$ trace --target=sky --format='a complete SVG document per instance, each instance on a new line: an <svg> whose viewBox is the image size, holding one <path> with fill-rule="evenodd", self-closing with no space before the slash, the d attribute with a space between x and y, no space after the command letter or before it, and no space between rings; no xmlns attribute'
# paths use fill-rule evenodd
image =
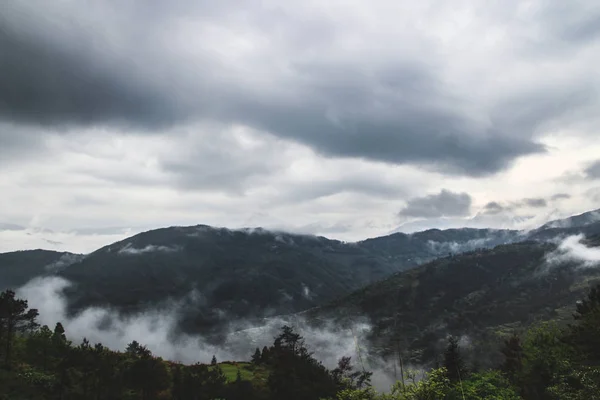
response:
<svg viewBox="0 0 600 400"><path fill-rule="evenodd" d="M600 4L593 0L411 1L405 0L337 1L177 0L29 1L5 0L0 18L0 251L40 248L86 252L134 233L163 226L204 224L234 228L259 226L353 241L394 232L453 227L529 228L552 219L600 208L600 44Z"/></svg>

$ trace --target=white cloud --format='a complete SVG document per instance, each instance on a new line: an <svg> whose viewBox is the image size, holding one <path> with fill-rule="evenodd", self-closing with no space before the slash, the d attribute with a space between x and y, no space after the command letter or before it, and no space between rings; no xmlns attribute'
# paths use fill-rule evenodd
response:
<svg viewBox="0 0 600 400"><path fill-rule="evenodd" d="M583 243L584 237L583 235L575 235L566 238L561 242L556 250L545 257L550 265L554 265L565 262L573 262L578 263L580 267L587 268L597 267L600 266L600 248L594 247L588 247Z"/></svg>
<svg viewBox="0 0 600 400"><path fill-rule="evenodd" d="M474 0L447 3L376 0L367 6L364 2L245 2L241 4L178 1L153 4L140 13L136 5L107 1L86 8L74 1L14 3L0 24L19 37L6 36L4 50L23 38L41 40L40 63L15 67L17 92L38 94L30 105L7 97L0 110L0 222L55 231L45 235L0 231L0 250L36 247L85 252L123 237L127 234L72 234L76 230L98 231L107 227L149 228L203 223L234 228L250 225L322 234L345 240L357 240L386 233L404 222L407 227L459 226L524 227L596 208L594 182L584 177L600 151L597 135L599 37L593 23L595 2L581 0L565 8L559 1L507 1L484 5ZM444 188L472 196L472 215L399 222L394 215L411 199L438 192ZM524 198L550 198L558 192L572 196L541 211L521 210L484 219L476 213L491 201L508 202ZM77 85L45 85L44 74L35 75L35 65L58 72L69 70L68 81ZM529 153L529 142L541 143L546 153ZM93 65L97 80L84 80ZM34 114L30 108L43 103L49 106ZM47 119L30 123L33 114ZM477 177L496 170L494 177ZM91 41L102 46L86 46Z"/></svg>

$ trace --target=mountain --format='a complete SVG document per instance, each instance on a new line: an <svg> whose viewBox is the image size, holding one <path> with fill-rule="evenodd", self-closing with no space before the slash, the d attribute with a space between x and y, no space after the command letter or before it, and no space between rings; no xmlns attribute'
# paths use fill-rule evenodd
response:
<svg viewBox="0 0 600 400"><path fill-rule="evenodd" d="M460 253L481 248L491 248L501 244L516 242L527 238L525 233L514 230L505 230L483 229L464 228L460 229L449 229L445 230L433 229L410 234L396 233L386 236L365 240L357 244L379 254L384 254L390 259L397 263L415 266L441 256Z"/></svg>
<svg viewBox="0 0 600 400"><path fill-rule="evenodd" d="M20 287L33 278L55 272L59 269L64 267L70 263L80 260L83 256L70 253L41 250L30 250L5 253L0 253L0 290Z"/></svg>
<svg viewBox="0 0 600 400"><path fill-rule="evenodd" d="M594 210L570 217L568 218L551 221L545 224L538 229L538 231L560 228L579 228L587 226L595 223L600 222L600 209Z"/></svg>
<svg viewBox="0 0 600 400"><path fill-rule="evenodd" d="M247 317L296 312L317 305L358 288L364 284L384 277L397 270L394 265L382 257L359 246L319 237L286 234L257 229L233 230L202 226L165 228L142 233L102 248L63 270L59 274L75 284L67 292L73 312L89 306L109 306L125 312L140 311L150 306L157 306L170 299L183 301L186 324L193 330L201 330L219 323Z"/></svg>
<svg viewBox="0 0 600 400"><path fill-rule="evenodd" d="M397 272L444 255L516 240L519 232L468 229L443 231L433 230L411 235L397 234L356 243L346 243L321 237L274 232L261 229L231 230L200 225L189 227L174 227L148 231L102 248L86 256L73 260L59 270L47 267L54 259L40 261L33 273L23 274L22 283L36 275L56 273L74 284L65 291L72 314L91 306L109 307L124 313L140 312L150 307L158 307L169 301L179 302L184 327L187 331L198 332L238 320L299 312L333 300ZM29 252L20 252L23 257Z"/></svg>
<svg viewBox="0 0 600 400"><path fill-rule="evenodd" d="M543 241L574 233L600 233L600 224L591 222L580 227L539 229L530 233L512 230L470 229L429 230L410 234L399 233L354 243L347 243L322 237L268 231L260 228L233 230L202 225L187 227L172 227L148 231L104 247L86 256L42 251L8 253L0 256L0 281L4 287L21 285L33 277L57 274L73 284L65 290L70 312L75 313L91 306L109 307L122 313L132 313L176 303L182 319L182 327L188 332L203 332L238 321L244 324L248 319L301 312L335 300L374 282L441 257L455 256L464 252L527 240ZM461 268L451 273L462 274Z"/></svg>
<svg viewBox="0 0 600 400"><path fill-rule="evenodd" d="M346 243L321 237L273 232L262 229L231 230L200 225L192 227L175 227L149 231L110 245L98 250L61 271L60 275L76 284L66 291L73 313L90 306L107 306L126 312L136 312L172 300L182 302L183 326L190 331L204 331L215 326L241 319L299 312L327 302L395 273L452 251L495 245L497 241L513 239L514 233L507 233L507 239L499 232L491 239L486 237L491 233L477 230L458 230L454 232L426 232L415 236L397 235L391 238L379 238L357 243Z"/></svg>
<svg viewBox="0 0 600 400"><path fill-rule="evenodd" d="M367 286L347 296L301 314L314 323L336 321L341 327L367 318L373 327L371 340L375 349L384 354L394 353L399 349L414 362L420 363L430 361L440 352L438 346L449 334L469 338L471 342L494 343L498 340L484 340L489 336L509 333L538 320L569 319L576 302L583 297L591 284L600 282L600 268L583 268L581 264L566 258L552 258L561 262L548 262L557 250L557 245L549 242L526 241L484 250L472 251L461 255L444 257L410 270L398 273L384 280ZM586 242L587 246L600 247L600 236L595 236ZM490 351L485 357L495 354Z"/></svg>

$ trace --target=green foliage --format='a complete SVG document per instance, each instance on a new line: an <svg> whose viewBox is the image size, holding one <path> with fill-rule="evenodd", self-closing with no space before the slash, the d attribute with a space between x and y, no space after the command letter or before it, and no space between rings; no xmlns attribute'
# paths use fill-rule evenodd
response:
<svg viewBox="0 0 600 400"><path fill-rule="evenodd" d="M468 372L463 359L461 355L458 342L458 338L451 336L448 339L448 344L446 350L444 354L444 367L447 373L448 379L453 383L459 382L467 377Z"/></svg>
<svg viewBox="0 0 600 400"><path fill-rule="evenodd" d="M600 285L591 289L587 297L577 304L576 311L574 315L575 323L570 326L570 334L567 340L578 349L579 357L577 361L584 365L600 365Z"/></svg>
<svg viewBox="0 0 600 400"><path fill-rule="evenodd" d="M92 345L86 338L77 346L67 339L67 333L60 322L52 329L36 324L37 311L28 309L26 301L16 298L14 292L0 293L0 324L4 354L4 368L0 369L0 399L101 400L119 399L142 400L212 400L216 399L239 400L472 400L600 400L600 363L597 356L600 352L594 336L599 334L600 289L594 289L577 307L573 323L566 328L550 322L536 324L521 336L514 335L506 339L500 352L505 357L498 369L467 373L457 339L451 336L443 356L444 366L424 373L420 380L414 371L407 370L403 380L394 384L389 393L377 393L370 385L371 373L353 368L350 357L342 357L335 369L329 370L313 357L301 335L288 326L283 327L271 346L254 352L251 362L242 363L228 362L219 364L214 356L210 365L202 364L186 365L171 363L153 355L148 348L133 340L123 352L113 351L100 344Z"/></svg>
<svg viewBox="0 0 600 400"><path fill-rule="evenodd" d="M19 333L24 333L32 330L37 327L36 319L39 312L35 309L29 309L28 304L26 300L16 299L14 291L8 290L0 293L0 353L3 357L4 368L8 368L11 366L13 349L15 340L15 336Z"/></svg>
<svg viewBox="0 0 600 400"><path fill-rule="evenodd" d="M505 359L500 368L512 382L517 382L523 373L523 349L520 337L514 333L513 335L504 341L504 346L501 351Z"/></svg>
<svg viewBox="0 0 600 400"><path fill-rule="evenodd" d="M270 365L272 369L268 379L268 386L273 397L292 400L317 400L324 395L329 396L335 395L337 389L336 383L328 370L311 355L305 345L303 338L288 326L283 326L280 335L275 338L274 344L270 349Z"/></svg>
<svg viewBox="0 0 600 400"><path fill-rule="evenodd" d="M402 341L403 358L414 359L417 364L431 364L439 355L438 341L450 335L468 334L479 356L475 358L465 351L463 355L466 364L470 365L474 359L479 361L479 368L495 367L504 359L498 350L502 343L497 343L495 332L504 329L510 331L525 329L532 321L555 319L559 317L556 310L574 304L587 288L589 284L578 284L582 277L598 278L598 271L591 269L575 271L569 264L545 271L546 254L554 250L556 246L548 243L524 242L497 247L490 250L478 250L451 257L441 258L413 269L396 274L319 308L308 311L306 315L316 320L346 320L357 314L366 315L373 323L373 336L378 346L386 349L388 354L396 351L397 343ZM568 311L563 318L570 318Z"/></svg>
<svg viewBox="0 0 600 400"><path fill-rule="evenodd" d="M392 389L392 397L388 400L433 400L444 399L445 397L450 391L452 387L451 381L448 377L448 371L444 368L439 368L426 373L423 379L402 385L399 381Z"/></svg>
<svg viewBox="0 0 600 400"><path fill-rule="evenodd" d="M523 394L526 398L539 399L549 398L545 390L556 381L557 377L570 371L571 367L569 360L573 350L563 342L564 333L555 323L543 323L539 325L531 328L527 333L523 344L524 354L523 363L522 382Z"/></svg>
<svg viewBox="0 0 600 400"><path fill-rule="evenodd" d="M580 369L576 369L569 373L561 376L557 379L555 384L546 390L550 398L558 400L600 400L600 368L593 368L585 367Z"/></svg>
<svg viewBox="0 0 600 400"><path fill-rule="evenodd" d="M455 385L446 398L450 400L516 400L520 399L517 389L513 387L507 379L498 371L489 371L478 374L473 374L466 380L461 383Z"/></svg>

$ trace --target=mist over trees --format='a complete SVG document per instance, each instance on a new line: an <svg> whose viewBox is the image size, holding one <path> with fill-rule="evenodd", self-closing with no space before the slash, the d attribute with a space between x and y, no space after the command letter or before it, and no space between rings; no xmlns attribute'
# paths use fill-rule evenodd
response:
<svg viewBox="0 0 600 400"><path fill-rule="evenodd" d="M565 327L549 322L538 324L521 334L515 333L503 340L501 351L505 360L494 368L483 369L465 359L458 338L449 336L445 351L439 354L437 366L423 373L408 368L388 393L378 393L371 385L372 372L353 366L350 357L342 357L336 368L328 369L314 357L302 336L289 326L283 326L271 345L255 349L250 362L220 361L214 356L211 363L186 365L157 357L144 345L134 340L121 352L84 339L78 346L69 340L62 324L58 322L53 328L37 324L38 310L28 308L27 300L17 298L12 290L0 293L0 399L130 399L149 400L153 399L202 400L218 399L361 400L492 399L496 400L599 399L600 388L600 285L577 304L572 323Z"/></svg>

